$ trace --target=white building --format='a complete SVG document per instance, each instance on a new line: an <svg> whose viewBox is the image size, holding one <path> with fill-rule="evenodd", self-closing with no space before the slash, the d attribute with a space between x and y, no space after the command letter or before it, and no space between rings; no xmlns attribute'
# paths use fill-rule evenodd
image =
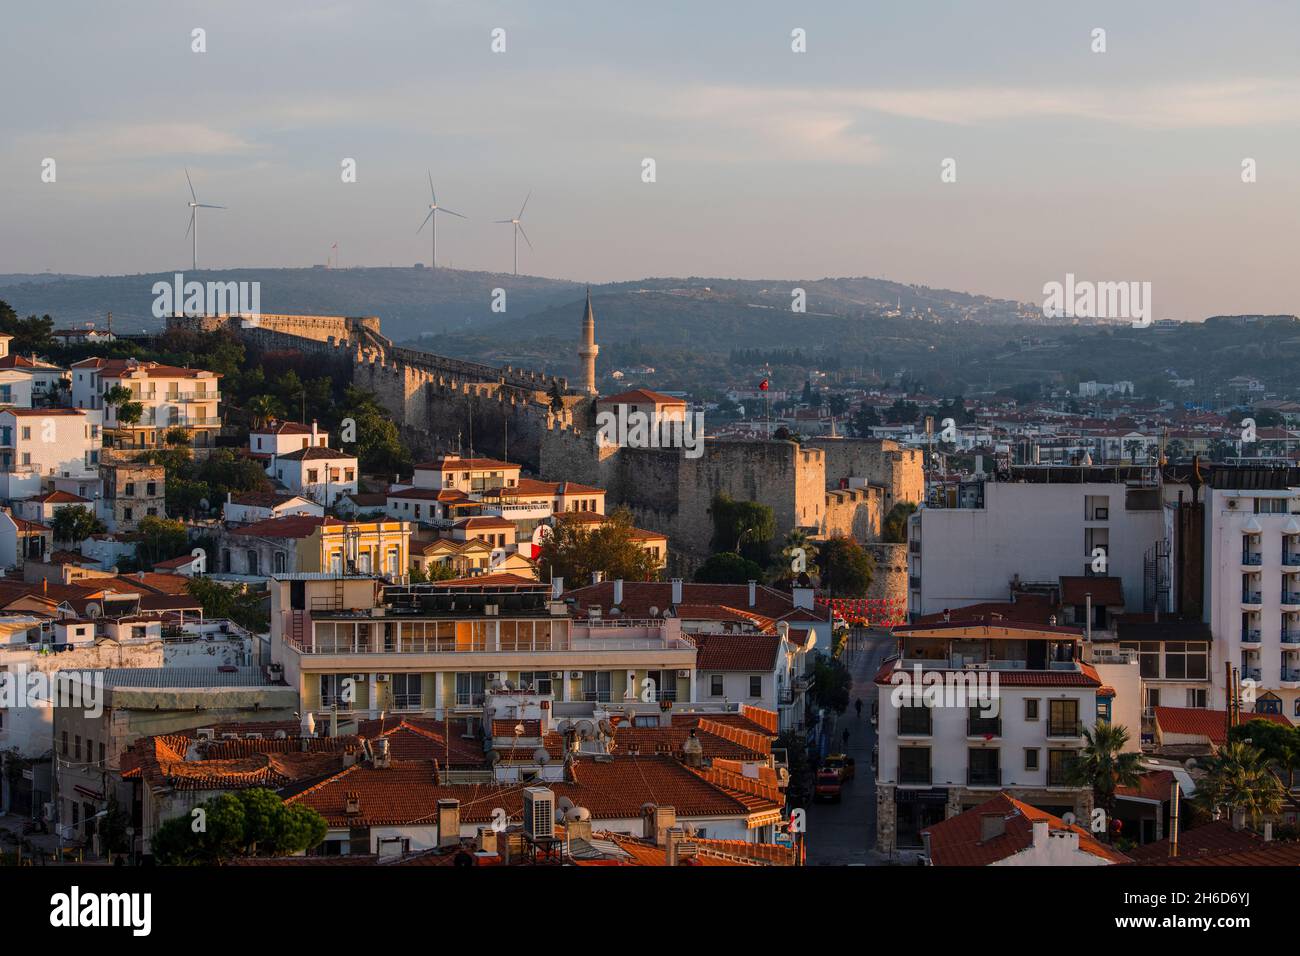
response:
<svg viewBox="0 0 1300 956"><path fill-rule="evenodd" d="M896 628L900 655L886 662L874 679L878 689L877 848L883 852L920 845L923 829L976 806L1001 790L1052 814L1071 812L1081 819L1090 819L1092 791L1069 785L1069 771L1084 743L1083 728L1091 728L1110 707L1096 668L1083 661L1081 629L1005 622L954 622Z"/></svg>
<svg viewBox="0 0 1300 956"><path fill-rule="evenodd" d="M211 371L170 366L130 359L107 359L96 357L72 365L72 404L79 409L102 410L104 428L114 430L121 444L136 447L155 447L163 444L168 431L179 428L186 432L195 448L213 447L221 426L218 410L220 375ZM132 401L144 406L139 421L129 426L117 420L117 407L106 405L104 395L119 385L131 391Z"/></svg>
<svg viewBox="0 0 1300 956"><path fill-rule="evenodd" d="M470 495L489 490L504 488L514 488L519 482L521 466L500 460L481 458L465 458L449 456L437 460L416 464L411 484L416 488L440 490L457 490Z"/></svg>
<svg viewBox="0 0 1300 956"><path fill-rule="evenodd" d="M1102 470L1028 468L1016 469L1014 477L1030 476L1030 480L991 480L967 484L955 498L958 507L921 507L909 521L909 612L918 616L981 602L1007 600L1013 580L1021 584L1054 583L1061 577L1100 574L1122 578L1125 604L1130 613L1144 609L1144 560L1159 542L1170 541L1172 525L1162 501L1175 493L1170 486L1092 480L1079 482L1080 477L1096 478Z"/></svg>
<svg viewBox="0 0 1300 956"><path fill-rule="evenodd" d="M332 506L340 496L356 493L358 489L359 462L357 458L344 452L317 445L302 448L282 455L273 453L266 471L293 495L301 496L328 507Z"/></svg>
<svg viewBox="0 0 1300 956"><path fill-rule="evenodd" d="M101 443L99 413L77 409L52 407L48 408L0 408L0 497L12 500L39 494L45 480L59 478L97 478Z"/></svg>
<svg viewBox="0 0 1300 956"><path fill-rule="evenodd" d="M237 493L228 492L227 500L223 506L223 519L228 524L244 524L293 515L323 516L324 510L321 504L301 495L288 495L271 492L257 492Z"/></svg>
<svg viewBox="0 0 1300 956"><path fill-rule="evenodd" d="M329 433L319 429L318 423L314 419L310 426L294 422L273 421L262 427L251 429L249 435L249 448L251 456L259 458L267 458L272 455L283 455L311 447L327 448L329 444Z"/></svg>
<svg viewBox="0 0 1300 956"><path fill-rule="evenodd" d="M1209 488L1206 495L1205 598L1214 647L1211 669L1214 708L1226 707L1225 662L1240 670L1240 679L1257 681L1255 710L1300 718L1300 488L1278 480L1273 488ZM1259 470L1243 470L1242 474L1258 480ZM1183 706L1183 701L1171 700L1168 705ZM1222 484L1216 471L1216 485Z"/></svg>

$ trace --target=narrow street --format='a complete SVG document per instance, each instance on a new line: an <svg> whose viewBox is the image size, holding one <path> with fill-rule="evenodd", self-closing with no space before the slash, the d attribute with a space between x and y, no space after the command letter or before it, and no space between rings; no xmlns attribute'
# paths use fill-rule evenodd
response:
<svg viewBox="0 0 1300 956"><path fill-rule="evenodd" d="M871 682L883 661L894 651L895 640L888 632L855 630L845 650L843 659L853 678L849 707L844 714L831 717L835 722L830 731L831 752L839 751L843 730L847 728L850 734L845 753L856 760L855 778L844 786L841 803L814 803L807 808L807 865L873 864L880 861L872 852L875 836L875 806L874 773L870 762L876 738L870 719L872 702L876 699L876 689ZM852 704L859 699L864 703L860 720Z"/></svg>

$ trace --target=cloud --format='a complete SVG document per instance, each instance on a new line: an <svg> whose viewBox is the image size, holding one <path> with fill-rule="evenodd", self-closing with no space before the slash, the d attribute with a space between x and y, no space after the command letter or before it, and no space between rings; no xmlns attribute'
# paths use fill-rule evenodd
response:
<svg viewBox="0 0 1300 956"><path fill-rule="evenodd" d="M173 156L222 156L246 154L258 149L257 145L238 134L206 124L193 122L134 124L111 126L95 125L47 136L36 133L24 134L15 151L52 156L56 158L78 158L83 162L119 162Z"/></svg>

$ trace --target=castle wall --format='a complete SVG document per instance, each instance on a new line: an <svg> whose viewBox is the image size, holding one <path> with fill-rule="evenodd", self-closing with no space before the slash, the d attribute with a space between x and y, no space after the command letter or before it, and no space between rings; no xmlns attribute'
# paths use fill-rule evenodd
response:
<svg viewBox="0 0 1300 956"><path fill-rule="evenodd" d="M919 504L924 498L924 453L921 449L905 448L890 439L861 439L818 437L807 439L805 445L822 449L826 456L825 474L828 490L839 487L841 479L860 478L883 489L882 513L886 515L895 504L905 501Z"/></svg>
<svg viewBox="0 0 1300 956"><path fill-rule="evenodd" d="M864 546L876 561L876 571L866 595L867 599L888 599L897 603L901 607L906 607L907 597L907 544L875 542Z"/></svg>
<svg viewBox="0 0 1300 956"><path fill-rule="evenodd" d="M872 485L865 488L825 491L825 518L821 533L828 537L839 536L850 537L861 543L879 540L882 515L883 489Z"/></svg>

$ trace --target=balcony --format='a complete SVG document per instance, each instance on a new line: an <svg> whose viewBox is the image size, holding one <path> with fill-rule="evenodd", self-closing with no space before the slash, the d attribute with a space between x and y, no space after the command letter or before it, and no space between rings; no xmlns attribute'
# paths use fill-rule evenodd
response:
<svg viewBox="0 0 1300 956"><path fill-rule="evenodd" d="M1263 560L1262 552L1243 552L1241 555L1241 565L1245 567L1257 567L1262 566Z"/></svg>
<svg viewBox="0 0 1300 956"><path fill-rule="evenodd" d="M1280 681L1283 688L1290 689L1300 688L1300 669L1284 667L1281 672Z"/></svg>
<svg viewBox="0 0 1300 956"><path fill-rule="evenodd" d="M1283 606L1296 607L1300 607L1300 592L1284 590L1281 596L1281 603Z"/></svg>
<svg viewBox="0 0 1300 956"><path fill-rule="evenodd" d="M1242 632L1240 644L1244 647L1258 647L1261 643L1261 633L1259 629L1251 629Z"/></svg>
<svg viewBox="0 0 1300 956"><path fill-rule="evenodd" d="M1281 564L1285 567L1294 568L1300 568L1300 550L1293 550L1289 549L1284 549L1281 560Z"/></svg>
<svg viewBox="0 0 1300 956"><path fill-rule="evenodd" d="M398 710L423 710L423 694L399 694L393 696L394 708Z"/></svg>
<svg viewBox="0 0 1300 956"><path fill-rule="evenodd" d="M1241 669L1241 675L1242 679L1248 679L1258 682L1262 680L1262 668L1256 667L1243 666Z"/></svg>
<svg viewBox="0 0 1300 956"><path fill-rule="evenodd" d="M977 708L969 713L967 723L967 737L1002 737L1002 722L1000 717L981 717Z"/></svg>
<svg viewBox="0 0 1300 956"><path fill-rule="evenodd" d="M1048 720L1046 736L1050 738L1078 738L1083 736L1083 725L1081 721L1059 720Z"/></svg>
<svg viewBox="0 0 1300 956"><path fill-rule="evenodd" d="M1262 604L1261 592L1257 591L1243 591L1241 597L1241 604L1248 606L1258 606Z"/></svg>
<svg viewBox="0 0 1300 956"><path fill-rule="evenodd" d="M971 787L1001 787L1001 772L1000 767L969 767L967 773L967 785Z"/></svg>

